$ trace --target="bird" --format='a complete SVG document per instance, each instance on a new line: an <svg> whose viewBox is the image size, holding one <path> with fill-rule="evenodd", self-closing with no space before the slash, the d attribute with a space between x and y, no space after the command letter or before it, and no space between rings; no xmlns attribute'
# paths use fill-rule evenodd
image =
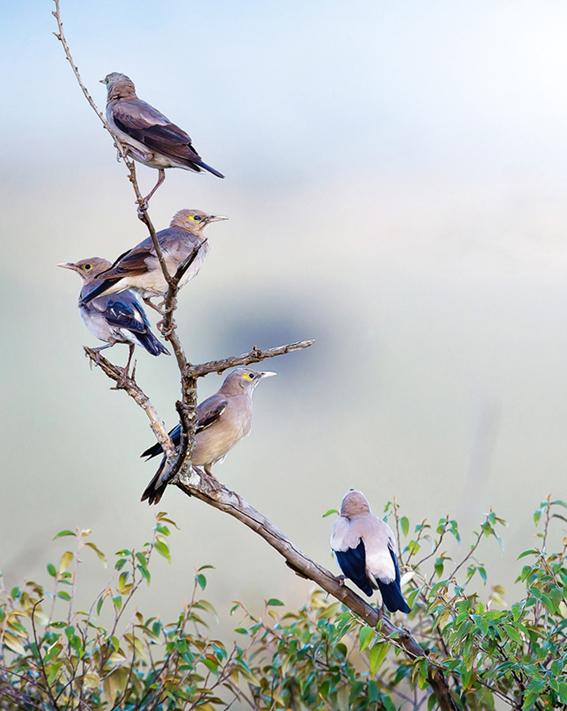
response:
<svg viewBox="0 0 567 711"><path fill-rule="evenodd" d="M199 404L196 411L196 428L194 445L192 455L192 467L203 467L205 474L214 485L217 481L212 471L212 466L221 462L237 442L249 434L252 421L252 396L255 389L262 380L277 375L270 371L256 371L242 366L230 372L216 393ZM143 493L141 500L147 500L150 505L159 502L169 481L167 473L162 477L166 461L165 455L158 470ZM160 444L156 443L144 451L141 456L150 459L161 454L163 450ZM168 433L175 447L179 446L181 438L181 425L178 425Z"/></svg>
<svg viewBox="0 0 567 711"><path fill-rule="evenodd" d="M107 344L94 349L97 353L118 343L123 343L129 345L129 357L123 373L127 376L136 344L140 345L153 356L164 354L169 355L169 351L156 337L152 332L150 323L141 304L132 290L126 290L117 295L101 296L84 305L81 301L91 288L98 274L108 268L112 264L102 257L92 257L75 262L61 263L57 266L76 272L81 277L83 284L79 299L79 309L83 321L91 333Z"/></svg>
<svg viewBox="0 0 567 711"><path fill-rule="evenodd" d="M349 490L342 500L339 518L335 521L331 536L331 547L335 554L338 563L345 577L349 579L368 596L372 596L375 589L380 589L383 603L390 612L399 611L406 613L410 612L410 608L406 602L401 591L399 566L394 549L395 543L394 534L388 525L372 513L367 499L361 491Z"/></svg>
<svg viewBox="0 0 567 711"><path fill-rule="evenodd" d="M164 297L168 290L168 284L165 278L151 238L148 237L133 248L120 255L108 269L99 273L94 287L83 296L82 303L87 304L92 300L104 294L118 293L126 289L133 288L142 292L143 298ZM229 219L224 216L210 215L200 210L181 209L173 216L169 227L156 233L169 274L173 276L181 265L193 258L179 284L179 288L197 275L208 252L208 243L204 235L205 228L211 223ZM150 300L149 305L156 308Z"/></svg>
<svg viewBox="0 0 567 711"><path fill-rule="evenodd" d="M134 84L130 78L122 73L112 72L100 81L107 87L107 96L106 117L111 132L119 142L125 146L135 160L145 165L158 170L158 180L152 191L142 200L146 204L163 182L166 168L179 168L199 173L204 170L222 179L224 175L203 161L192 143L190 136L151 105L138 98Z"/></svg>

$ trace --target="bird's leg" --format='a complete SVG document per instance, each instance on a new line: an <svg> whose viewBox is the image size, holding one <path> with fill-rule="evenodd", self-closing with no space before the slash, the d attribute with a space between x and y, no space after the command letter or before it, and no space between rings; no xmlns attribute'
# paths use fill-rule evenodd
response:
<svg viewBox="0 0 567 711"><path fill-rule="evenodd" d="M339 575L335 576L335 578L336 582L337 581L339 585L344 586L346 579L345 575Z"/></svg>
<svg viewBox="0 0 567 711"><path fill-rule="evenodd" d="M145 297L142 297L145 304L151 308L156 311L162 316L164 316L163 307L164 302L163 301L158 305L153 303L151 300L152 297L148 297L144 296Z"/></svg>
<svg viewBox="0 0 567 711"><path fill-rule="evenodd" d="M122 375L117 383L117 387L124 387L125 383L129 376L129 372L130 366L135 349L135 344L130 343L128 344L129 352L128 359L125 367L124 367Z"/></svg>
<svg viewBox="0 0 567 711"><path fill-rule="evenodd" d="M147 210L148 205L149 201L164 181L165 179L165 170L161 167L158 171L158 179L156 184L147 196L142 199L139 204L140 210L144 211Z"/></svg>

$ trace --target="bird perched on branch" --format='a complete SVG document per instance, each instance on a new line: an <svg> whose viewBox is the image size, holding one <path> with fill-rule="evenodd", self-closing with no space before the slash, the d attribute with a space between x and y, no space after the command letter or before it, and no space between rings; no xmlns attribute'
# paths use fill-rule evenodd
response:
<svg viewBox="0 0 567 711"><path fill-rule="evenodd" d="M341 504L340 515L333 527L331 538L331 545L344 576L349 579L367 595L372 596L374 590L379 588L383 603L390 612L398 611L409 613L410 609L403 597L400 585L400 573L396 555L394 551L395 544L394 535L390 527L371 512L369 504L364 494L355 490L351 490L345 494Z"/></svg>
<svg viewBox="0 0 567 711"><path fill-rule="evenodd" d="M165 296L168 290L168 284L165 278L151 238L150 236L120 256L116 260L108 269L100 273L92 289L85 294L82 303L86 304L103 294L117 293L129 288L140 290L144 297ZM210 223L229 219L223 216L210 215L202 211L183 209L176 213L170 223L170 227L160 231L156 234L169 274L173 277L180 266L187 264L187 268L179 284L179 288L196 276L208 252L208 244L204 235L204 230Z"/></svg>
<svg viewBox="0 0 567 711"><path fill-rule="evenodd" d="M79 300L80 313L83 321L92 334L107 344L93 350L99 352L118 343L123 343L129 345L129 357L124 373L128 373L135 346L139 345L152 355L169 354L168 350L152 333L150 323L142 306L132 291L126 290L117 295L97 297L88 303L81 302L91 289L97 275L111 266L109 261L98 256L74 262L61 263L57 266L74 271L80 276L83 282Z"/></svg>
<svg viewBox="0 0 567 711"><path fill-rule="evenodd" d="M209 478L215 479L211 469L214 464L221 462L238 441L250 433L252 418L252 396L255 389L261 381L277 374L269 371L260 372L245 368L237 368L226 377L220 389L213 395L197 406L196 434L192 456L192 466L201 467ZM143 493L141 500L153 504L159 502L169 481L168 472L164 471L166 462L164 457L157 472ZM141 457L153 458L163 452L161 445L157 443L142 453ZM168 433L174 445L178 447L181 440L181 425L178 425Z"/></svg>
<svg viewBox="0 0 567 711"><path fill-rule="evenodd" d="M152 106L137 97L134 83L124 74L114 72L109 74L100 82L107 86L107 102L106 115L109 126L113 134L128 150L134 159L159 171L157 184L143 201L147 203L165 179L165 168L179 168L199 173L205 170L219 178L225 178L220 172L203 162L193 145L189 135Z"/></svg>

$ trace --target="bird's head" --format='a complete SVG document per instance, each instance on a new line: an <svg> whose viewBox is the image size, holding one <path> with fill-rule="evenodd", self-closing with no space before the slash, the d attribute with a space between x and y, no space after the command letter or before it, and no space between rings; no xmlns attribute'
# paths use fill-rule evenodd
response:
<svg viewBox="0 0 567 711"><path fill-rule="evenodd" d="M248 368L240 367L232 371L226 378L222 386L222 391L228 394L237 395L244 391L251 394L262 380L276 375L276 372L266 371L256 371Z"/></svg>
<svg viewBox="0 0 567 711"><path fill-rule="evenodd" d="M112 72L99 81L107 86L107 96L108 100L136 97L135 85L129 77L123 74L115 72Z"/></svg>
<svg viewBox="0 0 567 711"><path fill-rule="evenodd" d="M200 210L192 209L181 209L173 217L170 224L171 227L178 227L193 233L199 233L208 225L213 222L223 221L229 219L221 215L212 215Z"/></svg>
<svg viewBox="0 0 567 711"><path fill-rule="evenodd" d="M102 272L110 268L111 262L103 258L97 257L93 257L81 260L75 263L71 262L57 264L57 266L74 271L79 274L85 283L88 283L93 280Z"/></svg>
<svg viewBox="0 0 567 711"><path fill-rule="evenodd" d="M351 489L345 495L341 503L340 515L349 518L358 514L370 512L370 508L369 503L364 494L359 491Z"/></svg>

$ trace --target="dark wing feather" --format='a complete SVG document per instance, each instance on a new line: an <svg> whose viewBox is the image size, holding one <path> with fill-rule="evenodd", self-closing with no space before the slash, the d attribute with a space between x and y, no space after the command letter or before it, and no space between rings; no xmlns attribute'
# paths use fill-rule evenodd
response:
<svg viewBox="0 0 567 711"><path fill-rule="evenodd" d="M132 138L145 145L151 150L177 159L191 161L200 161L200 156L192 145L190 136L182 129L173 123L166 117L147 103L140 100L118 101L113 108L113 118L117 127Z"/></svg>
<svg viewBox="0 0 567 711"><path fill-rule="evenodd" d="M126 129L127 134L131 130L141 130L157 126L173 126L186 142L190 142L191 139L187 133L173 124L167 117L145 101L137 98L128 100L124 99L115 102L112 107L112 114L113 118L116 122L120 122L122 130Z"/></svg>
<svg viewBox="0 0 567 711"><path fill-rule="evenodd" d="M337 561L345 577L349 579L367 595L372 596L373 592L373 588L366 574L365 549L363 541L361 540L356 548L350 548L345 551L335 551Z"/></svg>
<svg viewBox="0 0 567 711"><path fill-rule="evenodd" d="M198 433L206 429L219 419L226 408L228 401L220 395L215 394L199 405L197 409L197 419L196 432Z"/></svg>
<svg viewBox="0 0 567 711"><path fill-rule="evenodd" d="M140 320L140 309L135 309L134 304L123 299L118 295L115 297L109 297L104 315L108 323L113 326L126 329L134 333L146 333L148 329L148 325L142 312Z"/></svg>
<svg viewBox="0 0 567 711"><path fill-rule="evenodd" d="M97 277L97 279L109 280L123 277L127 275L131 276L135 276L143 274L149 270L145 260L149 257L155 256L153 250L149 247L145 245L138 245L119 256L112 266L107 270Z"/></svg>
<svg viewBox="0 0 567 711"><path fill-rule="evenodd" d="M201 403L197 408L196 434L211 426L215 422L217 421L224 411L227 405L227 400L218 394L215 394ZM153 458L163 452L161 445L159 442L150 447L141 454L141 457ZM177 447L181 439L181 427L179 424L168 433L175 447Z"/></svg>

